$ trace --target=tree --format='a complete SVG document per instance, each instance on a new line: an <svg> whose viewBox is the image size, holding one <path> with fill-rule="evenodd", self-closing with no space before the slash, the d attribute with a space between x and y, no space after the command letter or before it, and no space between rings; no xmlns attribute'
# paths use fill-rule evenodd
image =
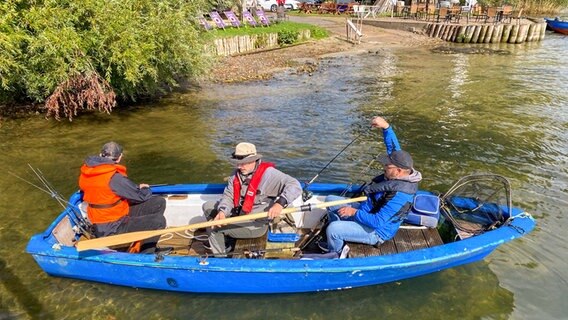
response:
<svg viewBox="0 0 568 320"><path fill-rule="evenodd" d="M52 97L48 106L51 113L58 118L60 109L70 118L79 110L87 107L86 100L81 101L82 90L92 90L86 96L95 93L102 94L99 105L93 99L91 106L107 112L114 106L114 95L122 101L132 101L143 96L153 96L176 87L180 79L196 78L206 70L208 60L202 35L196 17L208 8L207 0L61 0L57 1L43 0L5 0L0 6L0 85L0 96L21 100L21 96L32 101L43 102L53 93L67 97L63 100ZM75 100L75 108L66 109L70 106L59 102Z"/></svg>

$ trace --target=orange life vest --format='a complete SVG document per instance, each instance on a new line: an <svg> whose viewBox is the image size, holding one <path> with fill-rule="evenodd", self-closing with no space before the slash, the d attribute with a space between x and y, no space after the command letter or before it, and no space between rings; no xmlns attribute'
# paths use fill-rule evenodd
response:
<svg viewBox="0 0 568 320"><path fill-rule="evenodd" d="M121 218L129 213L129 206L127 201L114 193L110 187L110 181L115 172L126 176L126 167L118 164L102 164L91 168L84 163L81 169L81 174L79 178L79 186L84 194L82 199L88 203L87 214L92 224L112 222Z"/></svg>
<svg viewBox="0 0 568 320"><path fill-rule="evenodd" d="M274 163L265 162L261 162L256 170L252 175L252 177L247 189L241 209L241 212L248 214L252 211L257 190L260 183L263 175L266 170L270 167L274 167ZM233 180L233 188L234 200L233 198L234 207L236 208L240 205L241 185L240 178L236 177Z"/></svg>

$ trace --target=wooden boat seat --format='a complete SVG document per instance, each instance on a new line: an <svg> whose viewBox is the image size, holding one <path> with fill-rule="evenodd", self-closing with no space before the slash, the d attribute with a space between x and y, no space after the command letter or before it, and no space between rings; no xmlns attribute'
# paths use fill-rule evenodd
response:
<svg viewBox="0 0 568 320"><path fill-rule="evenodd" d="M232 257L235 258L247 258L244 253L247 251L259 251L266 250L267 238L267 232L262 236L257 238L241 239L237 239L236 242L235 247L233 251L234 253Z"/></svg>
<svg viewBox="0 0 568 320"><path fill-rule="evenodd" d="M346 243L350 248L349 256L352 258L394 254L414 250L431 247L444 244L436 228L410 229L400 228L394 238L385 242L377 247L359 243L348 242Z"/></svg>

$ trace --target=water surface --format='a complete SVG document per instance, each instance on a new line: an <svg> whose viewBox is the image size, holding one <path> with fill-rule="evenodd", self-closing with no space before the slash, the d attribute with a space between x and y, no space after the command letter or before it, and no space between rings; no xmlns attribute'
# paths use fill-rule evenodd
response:
<svg viewBox="0 0 568 320"><path fill-rule="evenodd" d="M78 117L73 123L48 121L38 118L3 122L0 131L0 165L4 173L0 181L1 254L0 319L126 319L133 318L156 319L496 319L568 319L568 255L566 234L568 194L568 133L568 37L547 33L545 41L535 44L493 47L511 51L511 55L432 54L425 49L385 50L360 55L326 58L312 76L283 73L272 80L242 84L206 86L191 92L175 94L154 105L141 106L134 110ZM47 276L24 251L29 236L44 230L60 211L50 196L5 173L9 171L33 181L27 163L39 168L58 191L66 197L75 191L80 164L86 155L98 153L101 144L114 139L126 147L124 160L133 181L150 183L221 182L232 170L228 158L234 145L241 141L254 142L260 152L282 170L306 182L355 137L362 136L319 176L318 182L344 182L365 180L378 172L378 166L370 161L384 150L376 132L368 128L373 115L383 115L392 123L404 148L412 153L417 167L425 177L421 187L442 192L461 176L474 172L494 172L510 178L514 189L514 204L532 213L538 220L537 229L528 236L503 246L480 262L413 279L384 285L334 292L260 296L183 294L126 288Z"/></svg>

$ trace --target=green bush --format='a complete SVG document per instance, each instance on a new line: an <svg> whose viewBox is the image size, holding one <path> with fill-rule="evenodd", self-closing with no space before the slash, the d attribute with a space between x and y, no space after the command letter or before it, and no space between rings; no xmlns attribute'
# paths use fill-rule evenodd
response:
<svg viewBox="0 0 568 320"><path fill-rule="evenodd" d="M152 96L176 86L179 79L196 77L203 73L207 66L204 51L204 41L198 24L195 20L207 0L122 0L118 1L98 0L61 0L57 1L39 0L3 0L0 6L0 97L15 100L27 99L32 101L43 102L62 84L80 83L79 79L99 79L103 86L106 81L121 100L133 100L142 96Z"/></svg>
<svg viewBox="0 0 568 320"><path fill-rule="evenodd" d="M281 46L285 45L289 45L297 42L298 40L299 32L296 30L282 30L278 32L278 44Z"/></svg>

